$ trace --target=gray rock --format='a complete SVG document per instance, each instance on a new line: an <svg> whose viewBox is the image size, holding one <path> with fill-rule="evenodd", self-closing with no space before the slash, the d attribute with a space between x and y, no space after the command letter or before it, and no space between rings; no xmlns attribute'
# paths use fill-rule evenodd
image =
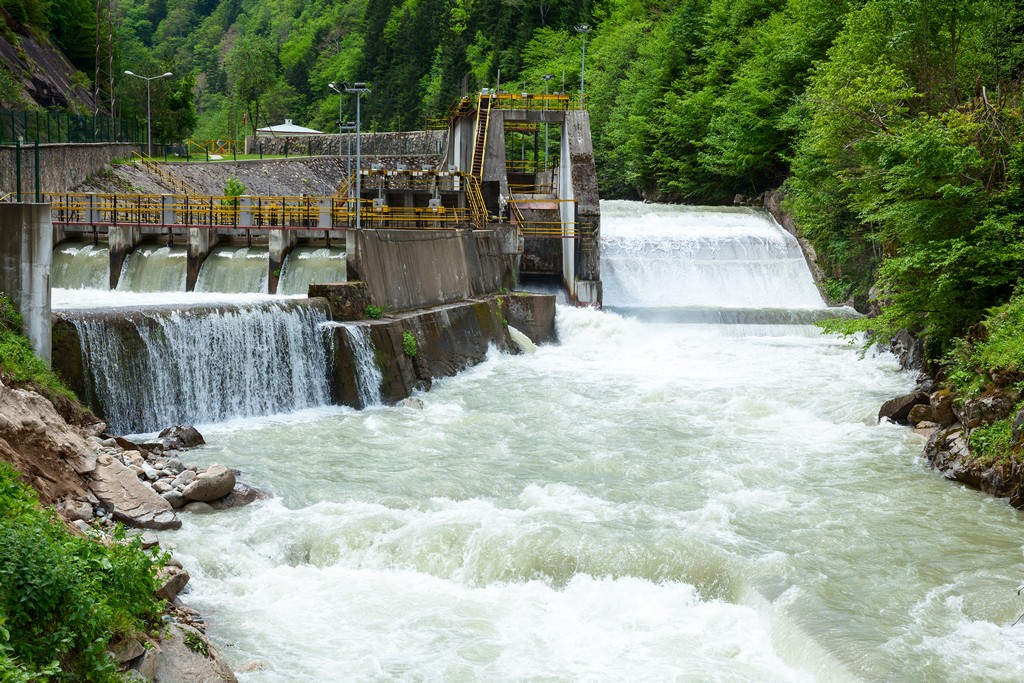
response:
<svg viewBox="0 0 1024 683"><path fill-rule="evenodd" d="M77 458L72 457L67 460L76 473L81 475L90 474L95 470L97 453L88 451L80 451Z"/></svg>
<svg viewBox="0 0 1024 683"><path fill-rule="evenodd" d="M206 502L222 498L232 492L236 482L235 473L224 465L214 464L183 489L182 494L186 500Z"/></svg>
<svg viewBox="0 0 1024 683"><path fill-rule="evenodd" d="M166 473L170 473L175 475L181 473L185 468L184 464L177 458L169 458L164 461L163 471Z"/></svg>
<svg viewBox="0 0 1024 683"><path fill-rule="evenodd" d="M1015 414L1012 424L1011 439L1014 446L1020 445L1024 440L1024 410L1020 410Z"/></svg>
<svg viewBox="0 0 1024 683"><path fill-rule="evenodd" d="M123 452L123 457L127 460L126 464L142 466L145 461L145 459L140 450L127 450Z"/></svg>
<svg viewBox="0 0 1024 683"><path fill-rule="evenodd" d="M158 644L148 651L137 667L138 672L148 680L160 683L236 683L237 679L218 651L200 631L182 624L171 624Z"/></svg>
<svg viewBox="0 0 1024 683"><path fill-rule="evenodd" d="M109 649L114 658L119 664L124 665L140 657L146 653L146 649L142 643L137 638L132 638L127 640L123 640L114 645L111 645Z"/></svg>
<svg viewBox="0 0 1024 683"><path fill-rule="evenodd" d="M212 508L217 511L235 508L242 507L257 501L268 499L273 496L267 492L242 482L237 482L230 494L224 497L209 503Z"/></svg>
<svg viewBox="0 0 1024 683"><path fill-rule="evenodd" d="M197 477L197 473L190 469L184 469L172 480L171 485L175 488L182 489L194 481Z"/></svg>
<svg viewBox="0 0 1024 683"><path fill-rule="evenodd" d="M996 389L978 398L968 400L961 406L954 405L953 409L956 416L963 425L969 429L1003 419L1010 416L1019 398L1018 392L1004 389Z"/></svg>
<svg viewBox="0 0 1024 683"><path fill-rule="evenodd" d="M213 507L207 503L198 501L191 502L188 502L182 509L188 512L202 514L207 514L215 511Z"/></svg>
<svg viewBox="0 0 1024 683"><path fill-rule="evenodd" d="M190 576L186 570L180 567L172 566L166 566L161 568L158 574L158 578L162 583L161 587L156 591L156 595L160 598L172 602L180 594L190 580Z"/></svg>
<svg viewBox="0 0 1024 683"><path fill-rule="evenodd" d="M399 401L399 405L409 408L418 410L422 410L425 408L425 404L421 399L413 397L408 397Z"/></svg>
<svg viewBox="0 0 1024 683"><path fill-rule="evenodd" d="M168 501L140 481L133 471L111 456L103 455L97 458L97 464L90 487L92 491L104 506L112 511L114 518L131 526L156 529L173 529L180 528L181 524Z"/></svg>
<svg viewBox="0 0 1024 683"><path fill-rule="evenodd" d="M184 506L187 502L178 490L172 490L165 493L160 494L171 506L174 509L178 509Z"/></svg>
<svg viewBox="0 0 1024 683"><path fill-rule="evenodd" d="M175 450L189 448L197 446L204 445L205 441L201 434L191 425L177 425L165 429L159 433L158 438L163 445L164 450Z"/></svg>
<svg viewBox="0 0 1024 683"><path fill-rule="evenodd" d="M918 391L909 394L891 399L883 404L880 409L878 415L878 420L887 419L900 424L908 424L908 420L911 409L915 406L923 404L928 406L930 398L927 393Z"/></svg>
<svg viewBox="0 0 1024 683"><path fill-rule="evenodd" d="M171 483L165 480L160 480L153 483L153 488L157 493L162 494L166 493L173 490L174 488Z"/></svg>
<svg viewBox="0 0 1024 683"><path fill-rule="evenodd" d="M915 426L919 426L923 423L937 423L938 421L936 408L928 404L916 404L910 410L907 419L908 423Z"/></svg>
<svg viewBox="0 0 1024 683"><path fill-rule="evenodd" d="M145 478L150 481L156 481L160 476L159 472L152 466L148 463L144 463L141 465Z"/></svg>
<svg viewBox="0 0 1024 683"><path fill-rule="evenodd" d="M902 368L906 370L920 370L923 364L923 347L921 342L917 339L908 331L904 329L899 331L891 341L890 346L891 351L897 358Z"/></svg>
<svg viewBox="0 0 1024 683"><path fill-rule="evenodd" d="M66 519L73 522L76 521L90 522L94 517L94 511L92 505L87 502L74 500L69 500L64 502L59 510L60 514Z"/></svg>

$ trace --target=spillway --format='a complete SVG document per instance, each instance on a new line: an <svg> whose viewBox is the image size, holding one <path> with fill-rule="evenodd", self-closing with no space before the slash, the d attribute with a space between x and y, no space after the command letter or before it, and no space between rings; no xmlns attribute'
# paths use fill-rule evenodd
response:
<svg viewBox="0 0 1024 683"><path fill-rule="evenodd" d="M347 278L346 255L344 249L321 247L295 247L287 256L282 267L277 293L284 295L295 295L306 294L310 284L318 284L344 282Z"/></svg>
<svg viewBox="0 0 1024 683"><path fill-rule="evenodd" d="M311 301L264 301L247 303L203 304L57 311L57 316L75 329L80 347L87 403L99 410L114 432L131 433L154 431L176 423L213 423L232 418L279 413L325 405L331 400L328 379L328 342L320 327L327 321L327 308Z"/></svg>
<svg viewBox="0 0 1024 683"><path fill-rule="evenodd" d="M199 292L246 293L267 293L269 278L269 253L266 248L254 247L216 247L202 263L195 288Z"/></svg>
<svg viewBox="0 0 1024 683"><path fill-rule="evenodd" d="M183 247L164 246L160 247L147 245L138 247L128 255L123 266L117 289L122 291L139 292L183 292L186 288L187 266L187 249Z"/></svg>
<svg viewBox="0 0 1024 683"><path fill-rule="evenodd" d="M61 244L54 250L51 271L51 286L55 288L72 289L109 289L109 250L104 246L97 246L81 242L66 242Z"/></svg>

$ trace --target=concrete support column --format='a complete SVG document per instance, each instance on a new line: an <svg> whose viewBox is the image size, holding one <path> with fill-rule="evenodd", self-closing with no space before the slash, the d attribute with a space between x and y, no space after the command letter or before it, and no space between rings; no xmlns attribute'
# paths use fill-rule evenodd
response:
<svg viewBox="0 0 1024 683"><path fill-rule="evenodd" d="M174 196L165 194L161 196L161 225L167 226L168 246L173 245L173 226L178 225L177 214Z"/></svg>
<svg viewBox="0 0 1024 683"><path fill-rule="evenodd" d="M49 204L0 203L0 288L12 301L22 315L25 334L30 340L36 353L48 363L51 357L50 282L53 247L53 228Z"/></svg>
<svg viewBox="0 0 1024 683"><path fill-rule="evenodd" d="M366 281L366 275L362 258L363 246L360 240L361 233L367 229L359 230L351 227L346 230L345 235L346 262L347 278L348 281Z"/></svg>
<svg viewBox="0 0 1024 683"><path fill-rule="evenodd" d="M275 295L284 261L288 254L297 243L296 231L287 229L270 229L268 233L269 253L268 292Z"/></svg>
<svg viewBox="0 0 1024 683"><path fill-rule="evenodd" d="M188 233L186 291L194 291L202 264L219 241L219 234L215 228L189 228Z"/></svg>
<svg viewBox="0 0 1024 683"><path fill-rule="evenodd" d="M116 288L120 278L124 262L128 256L140 242L141 236L141 229L135 226L116 226L110 225L107 233L109 252L109 281L111 290Z"/></svg>

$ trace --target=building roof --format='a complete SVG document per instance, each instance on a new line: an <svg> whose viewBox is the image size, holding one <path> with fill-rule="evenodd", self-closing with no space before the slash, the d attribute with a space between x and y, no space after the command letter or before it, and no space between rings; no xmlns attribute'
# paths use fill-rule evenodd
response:
<svg viewBox="0 0 1024 683"><path fill-rule="evenodd" d="M307 135L319 135L324 134L320 131L293 124L291 119L285 119L284 124L275 125L257 129L257 134L264 136Z"/></svg>

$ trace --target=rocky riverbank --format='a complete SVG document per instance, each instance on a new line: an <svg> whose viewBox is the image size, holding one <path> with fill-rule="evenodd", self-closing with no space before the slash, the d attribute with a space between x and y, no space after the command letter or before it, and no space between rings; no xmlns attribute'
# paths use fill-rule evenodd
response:
<svg viewBox="0 0 1024 683"><path fill-rule="evenodd" d="M939 470L945 478L962 483L997 497L1004 498L1015 508L1024 509L1024 464L1013 455L1024 446L1024 410L1017 408L1022 396L1012 383L1013 377L994 376L990 385L980 397L966 399L958 398L949 388L938 386L935 378L922 373L918 389L906 395L889 400L880 407L879 418L910 426L926 440L922 456L934 468ZM979 437L986 427L1011 418L1012 429L1006 449L998 458L983 457L972 448L972 436ZM907 368L914 365L915 352L913 344L908 345L905 339L894 343L894 350Z"/></svg>
<svg viewBox="0 0 1024 683"><path fill-rule="evenodd" d="M135 531L128 535L140 534L143 548L159 544L153 531L180 527L179 511L207 511L245 504L266 495L237 481L237 473L219 464L204 469L181 461L181 450L203 443L201 435L192 428L178 427L166 430L153 442L138 444L103 433L106 427L101 421L81 426L68 424L48 400L33 391L0 384L0 458L22 472L23 480L35 488L42 503L53 507L65 521L70 532L85 535L105 544L118 542L113 532L118 522ZM168 602L163 626L156 635L142 634L132 640L117 642L110 652L124 670L137 679L166 682L219 682L236 680L228 665L205 636L202 618L178 598L189 582L188 571L171 556L160 571L158 597Z"/></svg>

